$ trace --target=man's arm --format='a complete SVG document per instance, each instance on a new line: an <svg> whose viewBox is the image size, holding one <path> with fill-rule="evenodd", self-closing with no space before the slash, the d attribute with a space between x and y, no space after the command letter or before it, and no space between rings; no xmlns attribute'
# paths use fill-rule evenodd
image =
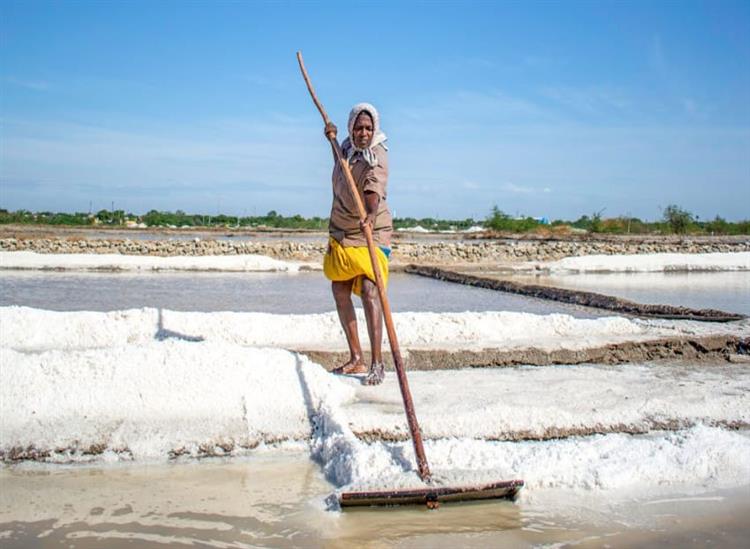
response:
<svg viewBox="0 0 750 549"><path fill-rule="evenodd" d="M367 214L365 224L369 225L371 229L373 228L379 207L380 199L378 193L371 191L364 191L364 197L365 207Z"/></svg>

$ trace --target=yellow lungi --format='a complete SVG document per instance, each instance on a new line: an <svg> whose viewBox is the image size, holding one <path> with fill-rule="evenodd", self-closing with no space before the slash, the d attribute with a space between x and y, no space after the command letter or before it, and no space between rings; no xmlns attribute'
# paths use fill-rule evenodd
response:
<svg viewBox="0 0 750 549"><path fill-rule="evenodd" d="M352 290L354 294L361 296L362 281L365 276L374 282L375 278L367 246L343 247L334 238L330 237L328 250L324 257L323 268L325 276L332 281L346 281L354 279ZM389 273L387 256L381 248L376 248L376 253L385 288L387 286Z"/></svg>

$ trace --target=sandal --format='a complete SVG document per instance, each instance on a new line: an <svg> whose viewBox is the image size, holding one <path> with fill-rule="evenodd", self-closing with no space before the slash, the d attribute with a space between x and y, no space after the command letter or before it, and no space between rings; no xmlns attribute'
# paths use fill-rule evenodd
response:
<svg viewBox="0 0 750 549"><path fill-rule="evenodd" d="M332 373L338 375L350 375L363 374L368 373L368 371L362 362L355 363L348 363L342 366L336 368L332 370Z"/></svg>

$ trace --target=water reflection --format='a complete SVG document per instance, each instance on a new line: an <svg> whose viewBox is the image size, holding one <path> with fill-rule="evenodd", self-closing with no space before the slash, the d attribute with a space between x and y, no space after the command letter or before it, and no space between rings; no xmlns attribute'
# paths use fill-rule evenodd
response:
<svg viewBox="0 0 750 549"><path fill-rule="evenodd" d="M514 276L512 280L536 284L548 285L576 290L589 291L615 296L646 304L663 304L688 307L697 309L710 308L750 315L750 272L695 272L661 273L597 273L525 276ZM501 278L508 278L507 274L488 273Z"/></svg>
<svg viewBox="0 0 750 549"><path fill-rule="evenodd" d="M181 311L247 311L292 314L324 313L335 310L329 283L320 272L290 274L284 273L155 273L151 274L107 273L15 272L0 272L0 305L19 305L52 310L71 311L89 310L106 311L145 307L153 307ZM598 316L602 313L579 307L450 283L394 272L389 283L389 299L394 311L423 311L446 312L481 311L520 311L538 314L565 313L580 317Z"/></svg>
<svg viewBox="0 0 750 549"><path fill-rule="evenodd" d="M750 509L747 487L700 497L633 499L614 492L578 492L567 490L540 490L522 494L520 502L496 501L442 505L438 512L416 507L350 509L345 512L326 512L323 500L332 490L306 452L271 450L246 458L219 459L161 464L126 464L74 466L6 465L0 472L0 536L2 548L35 547L114 548L206 547L227 548L272 547L437 547L523 547L568 543L584 547L649 545L670 542L744 547L749 532L746 517Z"/></svg>
<svg viewBox="0 0 750 549"><path fill-rule="evenodd" d="M426 536L478 534L520 528L522 523L520 507L510 502L444 505L437 513L418 507L399 509L364 509L343 513L326 511L322 500L332 489L322 477L318 468L302 454L259 458L217 460L167 465L134 465L67 467L41 469L37 466L7 468L0 473L3 487L0 497L0 530L6 533L3 546L55 546L64 542L83 548L132 546L137 540L139 546L159 546L165 543L180 545L195 544L212 547L254 547L379 546Z"/></svg>

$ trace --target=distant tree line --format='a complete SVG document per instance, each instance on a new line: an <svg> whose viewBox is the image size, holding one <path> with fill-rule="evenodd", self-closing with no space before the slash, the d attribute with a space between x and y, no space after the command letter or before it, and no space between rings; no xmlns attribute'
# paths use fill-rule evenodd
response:
<svg viewBox="0 0 750 549"><path fill-rule="evenodd" d="M430 231L461 231L477 226L490 230L509 233L578 231L592 233L617 234L686 234L745 235L750 234L750 220L731 222L717 215L714 219L704 220L674 204L670 204L663 209L661 219L650 222L631 216L603 217L603 209L588 215L583 215L574 221L556 220L526 216L511 216L495 206L484 220L465 219L453 220L430 218L394 218L394 228L401 229L421 227ZM328 218L315 217L307 218L300 215L284 216L273 210L262 216L242 216L191 214L178 210L174 212L152 210L143 215L137 215L120 210L101 210L96 213L33 212L26 210L10 211L0 208L0 224L28 224L86 226L98 225L103 226L165 227L176 228L188 227L305 229L310 230L325 230L328 225Z"/></svg>
<svg viewBox="0 0 750 549"><path fill-rule="evenodd" d="M483 222L474 220L473 218L468 218L460 220L447 220L431 218L417 218L407 217L405 218L394 218L393 221L395 229L404 229L420 227L432 231L459 231L468 229L475 226L481 226Z"/></svg>
<svg viewBox="0 0 750 549"><path fill-rule="evenodd" d="M566 230L576 230L591 233L616 234L683 234L706 235L750 235L750 220L731 222L717 215L713 220L702 221L695 215L672 203L664 208L661 219L650 222L631 216L603 217L603 210L587 215L583 215L574 221L554 220L549 224L537 218L527 217L513 217L501 211L495 206L484 224L486 228L502 232L513 232L520 233L532 231L543 232L562 232Z"/></svg>
<svg viewBox="0 0 750 549"><path fill-rule="evenodd" d="M217 215L195 214L187 214L180 210L173 212L165 212L153 210L138 218L140 222L150 227L208 227L249 228L257 227L298 229L323 229L327 227L328 219L319 217L305 218L299 214L291 216L283 216L272 210L262 216L233 216L222 214Z"/></svg>

